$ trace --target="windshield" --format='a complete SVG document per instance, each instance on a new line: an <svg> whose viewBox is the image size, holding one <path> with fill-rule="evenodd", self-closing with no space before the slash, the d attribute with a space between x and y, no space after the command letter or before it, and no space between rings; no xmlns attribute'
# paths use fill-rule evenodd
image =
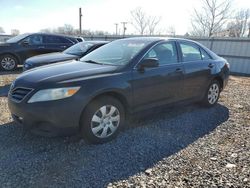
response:
<svg viewBox="0 0 250 188"><path fill-rule="evenodd" d="M15 43L20 41L28 36L30 34L22 34L11 38L6 41L8 43Z"/></svg>
<svg viewBox="0 0 250 188"><path fill-rule="evenodd" d="M78 43L65 50L63 53L74 55L76 55L80 56L92 47L94 45L91 43L82 42Z"/></svg>
<svg viewBox="0 0 250 188"><path fill-rule="evenodd" d="M102 64L120 65L124 65L129 63L131 59L137 55L139 51L141 51L148 43L149 45L149 41L128 40L118 40L113 42L112 42L104 46L99 48L80 59L80 61L94 62Z"/></svg>

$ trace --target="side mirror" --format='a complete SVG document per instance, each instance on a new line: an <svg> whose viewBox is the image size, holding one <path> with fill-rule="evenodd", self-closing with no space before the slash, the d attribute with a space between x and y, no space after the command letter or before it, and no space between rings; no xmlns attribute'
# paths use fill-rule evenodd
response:
<svg viewBox="0 0 250 188"><path fill-rule="evenodd" d="M158 59L156 58L145 58L147 59L143 59L141 63L139 64L138 69L140 71L144 71L145 68L151 68L158 67L159 65Z"/></svg>
<svg viewBox="0 0 250 188"><path fill-rule="evenodd" d="M21 45L24 46L28 46L29 44L29 42L25 40L21 42Z"/></svg>

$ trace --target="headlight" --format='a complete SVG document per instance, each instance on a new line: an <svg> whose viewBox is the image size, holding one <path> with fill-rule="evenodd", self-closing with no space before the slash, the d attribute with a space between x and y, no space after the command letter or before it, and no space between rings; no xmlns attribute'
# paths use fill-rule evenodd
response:
<svg viewBox="0 0 250 188"><path fill-rule="evenodd" d="M31 103L45 101L49 101L61 99L65 98L70 97L76 93L80 88L81 87L69 87L65 88L61 88L47 89L41 90L37 92L29 99L28 103Z"/></svg>
<svg viewBox="0 0 250 188"><path fill-rule="evenodd" d="M30 66L30 64L26 63L24 65L25 68L29 68Z"/></svg>

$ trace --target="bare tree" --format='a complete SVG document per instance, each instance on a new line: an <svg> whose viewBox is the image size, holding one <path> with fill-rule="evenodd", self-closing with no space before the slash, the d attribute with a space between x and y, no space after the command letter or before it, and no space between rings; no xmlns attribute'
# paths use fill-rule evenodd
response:
<svg viewBox="0 0 250 188"><path fill-rule="evenodd" d="M161 21L161 17L147 15L145 11L140 7L138 7L132 11L131 12L132 20L132 24L139 33L139 34L143 35L147 33L147 34L152 35L155 33L156 28L160 22Z"/></svg>
<svg viewBox="0 0 250 188"><path fill-rule="evenodd" d="M74 27L73 26L69 24L65 24L64 27L64 34L66 34L70 35L74 34Z"/></svg>
<svg viewBox="0 0 250 188"><path fill-rule="evenodd" d="M46 29L41 29L40 32L45 33L53 33L52 29L48 28L44 28Z"/></svg>
<svg viewBox="0 0 250 188"><path fill-rule="evenodd" d="M201 0L202 2L202 6L200 10L196 9L194 9L194 13L193 17L191 21L193 29L192 34L203 36L207 36L210 37L214 35L221 30L226 21L229 17L231 12L231 8L232 0Z"/></svg>
<svg viewBox="0 0 250 188"><path fill-rule="evenodd" d="M5 33L4 29L0 26L0 33Z"/></svg>
<svg viewBox="0 0 250 188"><path fill-rule="evenodd" d="M69 35L73 34L74 29L73 26L69 25L70 24L66 24L63 26L59 27L54 30L55 33L64 34L68 34Z"/></svg>
<svg viewBox="0 0 250 188"><path fill-rule="evenodd" d="M248 38L250 38L250 20L248 23Z"/></svg>
<svg viewBox="0 0 250 188"><path fill-rule="evenodd" d="M131 12L132 20L132 24L138 32L142 35L145 33L146 28L148 24L148 21L146 13L143 11L141 7L138 7L132 11Z"/></svg>
<svg viewBox="0 0 250 188"><path fill-rule="evenodd" d="M151 16L148 17L147 25L148 23L148 27L149 35L153 35L155 32L155 30L157 26L161 20L161 17Z"/></svg>
<svg viewBox="0 0 250 188"><path fill-rule="evenodd" d="M12 29L11 31L11 35L16 36L20 34L20 31L17 29Z"/></svg>
<svg viewBox="0 0 250 188"><path fill-rule="evenodd" d="M176 32L175 28L172 24L172 26L169 26L167 29L167 35L174 36L175 36Z"/></svg>
<svg viewBox="0 0 250 188"><path fill-rule="evenodd" d="M234 37L243 37L245 34L248 28L248 21L250 17L250 9L243 9L239 11L238 11L235 16L234 21L229 22L228 26L227 24L227 29L229 32L229 36Z"/></svg>

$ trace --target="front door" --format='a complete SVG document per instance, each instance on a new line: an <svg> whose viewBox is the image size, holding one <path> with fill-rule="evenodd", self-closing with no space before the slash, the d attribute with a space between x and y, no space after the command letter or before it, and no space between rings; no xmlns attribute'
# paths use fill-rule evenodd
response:
<svg viewBox="0 0 250 188"><path fill-rule="evenodd" d="M23 61L30 57L38 55L45 53L45 47L43 42L43 38L42 35L32 35L26 38L18 44L20 45L20 46L17 53L21 58Z"/></svg>
<svg viewBox="0 0 250 188"><path fill-rule="evenodd" d="M145 55L143 59L148 58L157 58L159 62L159 66L152 68L146 68L143 72L136 69L133 70L133 84L132 82L133 90L133 103L135 108L141 108L154 106L174 102L178 100L181 94L183 77L183 65L178 60L177 52L175 42L163 42L155 46Z"/></svg>

